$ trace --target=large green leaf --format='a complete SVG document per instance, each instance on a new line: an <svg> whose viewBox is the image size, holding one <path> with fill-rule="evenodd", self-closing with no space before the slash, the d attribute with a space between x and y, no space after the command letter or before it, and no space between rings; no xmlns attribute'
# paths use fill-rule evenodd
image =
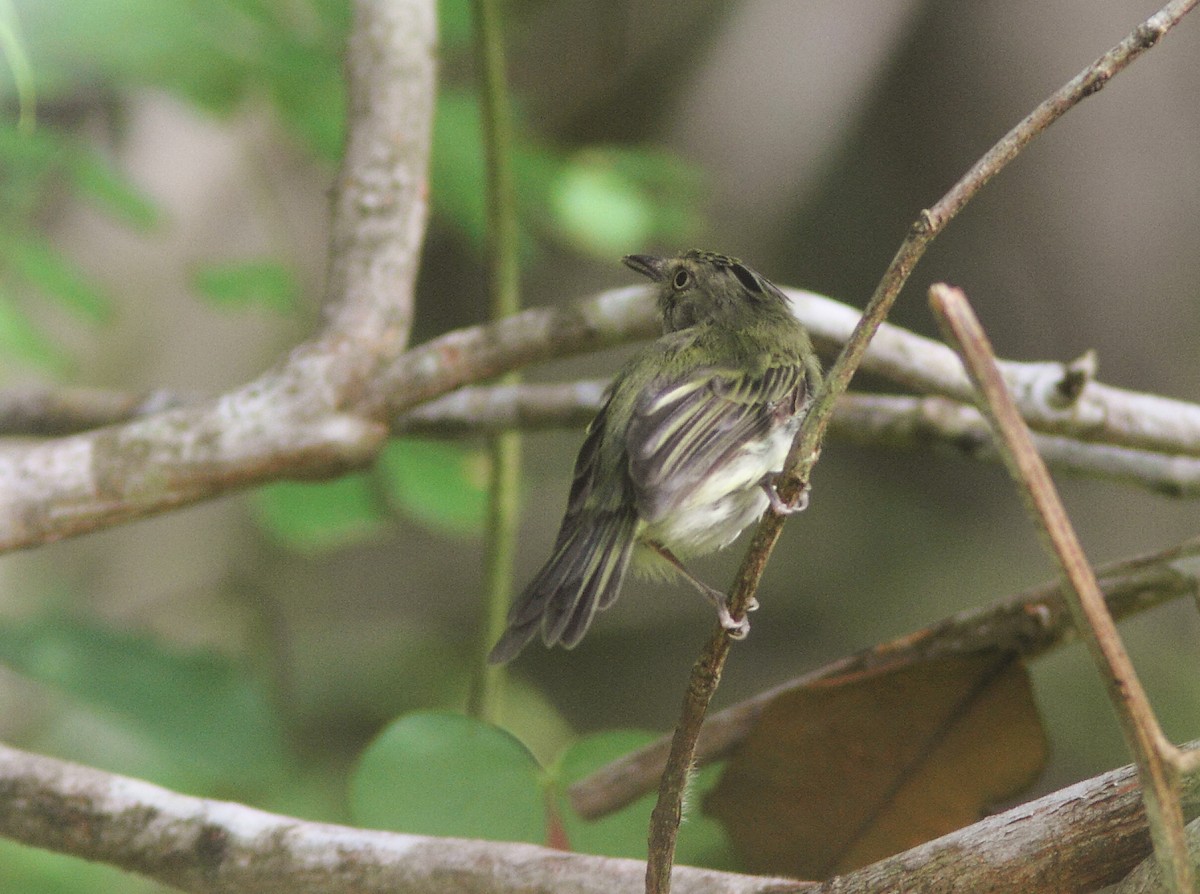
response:
<svg viewBox="0 0 1200 894"><path fill-rule="evenodd" d="M349 474L330 481L313 483L284 481L263 486L253 493L253 502L255 513L261 525L284 545L301 550L322 550L336 548L372 536L382 529L386 516L376 499L367 474Z"/></svg>
<svg viewBox="0 0 1200 894"><path fill-rule="evenodd" d="M429 525L451 533L464 534L479 532L485 523L487 507L488 457L482 450L463 447L452 443L409 438L391 441L380 456L379 467L385 477L390 498L405 513Z"/></svg>
<svg viewBox="0 0 1200 894"><path fill-rule="evenodd" d="M281 729L264 686L227 658L208 652L186 652L167 648L151 638L77 621L45 619L0 624L0 661L22 675L54 687L115 720L125 729L218 783L259 785L279 775L285 763Z"/></svg>
<svg viewBox="0 0 1200 894"><path fill-rule="evenodd" d="M368 827L431 835L545 843L546 837L546 810L541 771L536 761L518 740L499 729L458 714L423 712L406 715L386 728L364 753L351 780L350 799L354 821Z"/></svg>

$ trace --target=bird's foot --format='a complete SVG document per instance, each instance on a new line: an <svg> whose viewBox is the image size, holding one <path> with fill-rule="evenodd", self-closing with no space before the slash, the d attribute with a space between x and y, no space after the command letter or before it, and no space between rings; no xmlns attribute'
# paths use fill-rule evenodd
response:
<svg viewBox="0 0 1200 894"><path fill-rule="evenodd" d="M788 516L802 511L808 507L810 487L806 484L793 501L789 503L784 501L779 494L775 483L780 473L774 472L764 475L760 483L768 498L770 506L778 515Z"/></svg>
<svg viewBox="0 0 1200 894"><path fill-rule="evenodd" d="M718 619L721 626L732 639L738 640L745 639L749 632L750 626L748 618L744 618L739 621L734 619L725 603L721 602L717 606Z"/></svg>

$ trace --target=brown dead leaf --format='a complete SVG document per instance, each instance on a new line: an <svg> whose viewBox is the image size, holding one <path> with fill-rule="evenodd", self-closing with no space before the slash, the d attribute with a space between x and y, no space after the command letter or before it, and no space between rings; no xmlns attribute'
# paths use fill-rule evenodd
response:
<svg viewBox="0 0 1200 894"><path fill-rule="evenodd" d="M1035 781L1047 758L1046 740L1025 668L1011 653L988 652L831 679L786 692L767 705L754 729L731 758L718 785L704 801L704 812L722 821L749 871L818 880L865 865L979 820L991 804L1018 794Z"/></svg>

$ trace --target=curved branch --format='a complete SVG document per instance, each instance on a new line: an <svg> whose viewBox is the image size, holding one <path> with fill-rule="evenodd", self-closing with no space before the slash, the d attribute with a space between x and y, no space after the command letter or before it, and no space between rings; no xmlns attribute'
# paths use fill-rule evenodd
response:
<svg viewBox="0 0 1200 894"><path fill-rule="evenodd" d="M384 402L376 384L378 367L392 365L408 338L417 261L425 224L425 186L433 108L435 23L433 4L424 0L358 0L347 55L349 111L347 148L335 189L325 329L260 378L220 398L109 428L36 444L9 444L0 453L0 551L31 546L170 509L254 483L285 477L331 475L371 460L388 434L379 418Z"/></svg>
<svg viewBox="0 0 1200 894"><path fill-rule="evenodd" d="M35 444L19 443L0 448L0 551L30 546L169 509L245 485L283 477L328 475L371 461L385 432L368 422L348 416L321 418L332 406L371 394L368 404L385 403L398 430L448 409L414 408L462 387L530 364L613 346L653 335L659 329L649 288L637 286L605 291L564 308L535 308L498 322L452 331L385 361L374 384L363 370L347 376L350 342L335 356L299 349L286 364L217 404L190 406L111 430ZM1000 365L1029 424L1041 432L1096 444L1085 453L1078 444L1042 439L1049 451L1080 471L1130 479L1172 495L1192 496L1199 485L1189 457L1200 457L1200 405L1112 387L1080 375L1079 364L1004 362ZM181 396L138 396L96 391L54 393L10 391L0 399L0 431L9 434L53 431L124 420L186 400ZM869 348L862 368L928 394L969 399L969 385L952 351L944 344L884 323ZM890 411L849 406L869 426L887 423L891 440L910 441L941 432L961 449L976 432L964 406L951 413L897 396ZM851 307L813 293L788 288L797 316L827 348L847 336L859 314ZM102 445L94 464L111 470L124 454L109 461L102 446L123 440L137 445L136 470L157 486L113 488L91 472L93 442ZM480 391L447 399L456 403L479 400ZM265 415L257 421L250 409L257 405ZM913 413L912 425L895 416Z"/></svg>

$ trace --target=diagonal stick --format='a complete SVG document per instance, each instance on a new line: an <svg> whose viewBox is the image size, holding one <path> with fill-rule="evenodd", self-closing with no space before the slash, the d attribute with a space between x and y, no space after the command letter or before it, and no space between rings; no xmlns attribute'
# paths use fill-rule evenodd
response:
<svg viewBox="0 0 1200 894"><path fill-rule="evenodd" d="M979 395L981 407L998 436L997 447L1051 553L1059 561L1065 585L1062 591L1078 632L1087 645L1104 683L1137 767L1155 851L1163 873L1175 894L1191 894L1194 890L1194 875L1188 855L1179 790L1179 769L1174 757L1178 751L1163 734L1111 617L1095 577L1041 457L1003 379L987 336L961 290L937 283L929 291L931 305L947 340L955 347Z"/></svg>

